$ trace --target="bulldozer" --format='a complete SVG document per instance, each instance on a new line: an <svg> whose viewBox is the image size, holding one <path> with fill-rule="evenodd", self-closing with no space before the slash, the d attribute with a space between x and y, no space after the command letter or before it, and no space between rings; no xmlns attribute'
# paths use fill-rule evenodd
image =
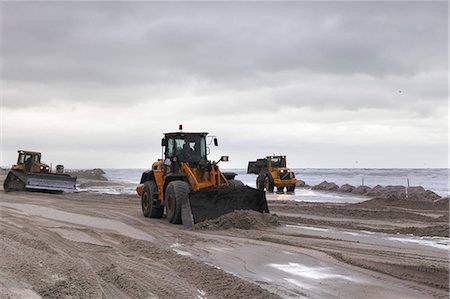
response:
<svg viewBox="0 0 450 299"><path fill-rule="evenodd" d="M273 193L275 187L277 188L277 192L283 192L285 187L287 192L294 192L297 180L295 177L295 173L288 168L287 169L286 156L277 156L273 155L262 159L257 159L257 161L252 161L248 163L247 174L257 174L256 185L258 190L266 190Z"/></svg>
<svg viewBox="0 0 450 299"><path fill-rule="evenodd" d="M268 213L269 211L264 191L245 186L241 181L235 179L237 173L220 171L218 163L228 161L228 156L223 156L217 161L208 160L211 142L218 147L218 139L214 136L209 136L207 132L183 132L181 124L178 132L165 133L161 141L162 151L162 158L153 163L151 170L143 172L140 182L136 189L137 193L141 198L141 206L144 217L162 218L165 210L168 221L174 224L182 224L186 227L190 227L196 223L209 219L213 219L236 210L251 210Z"/></svg>
<svg viewBox="0 0 450 299"><path fill-rule="evenodd" d="M41 191L53 193L60 193L64 191L76 191L76 178L64 173L64 167L61 165L56 166L56 173L51 172L50 166L41 162L41 153L32 151L19 150L17 164L13 165L8 173L4 183L4 192L17 191Z"/></svg>

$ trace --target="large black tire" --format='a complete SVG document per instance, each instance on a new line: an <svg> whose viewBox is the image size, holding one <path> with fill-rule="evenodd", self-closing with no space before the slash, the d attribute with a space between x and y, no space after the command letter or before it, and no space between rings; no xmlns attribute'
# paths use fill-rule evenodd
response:
<svg viewBox="0 0 450 299"><path fill-rule="evenodd" d="M287 192L291 193L295 191L296 184L295 186L295 184L289 187L287 187Z"/></svg>
<svg viewBox="0 0 450 299"><path fill-rule="evenodd" d="M188 183L184 181L171 181L166 188L165 197L166 215L169 222L174 224L178 224L182 223L181 214L181 204L183 201L187 201L190 192L190 188Z"/></svg>
<svg viewBox="0 0 450 299"><path fill-rule="evenodd" d="M260 174L259 174L256 180L256 188L259 190L264 190L264 176Z"/></svg>
<svg viewBox="0 0 450 299"><path fill-rule="evenodd" d="M273 192L275 187L274 180L271 174L269 173L267 173L264 179L264 186L266 190L266 191Z"/></svg>
<svg viewBox="0 0 450 299"><path fill-rule="evenodd" d="M229 186L232 187L244 186L244 183L243 182L239 180L231 179L232 180L228 180Z"/></svg>
<svg viewBox="0 0 450 299"><path fill-rule="evenodd" d="M153 181L148 181L144 183L142 196L141 197L141 205L144 217L157 218L161 218L163 214L164 210L164 206L160 206L153 200L153 196L157 191L157 186L155 182Z"/></svg>

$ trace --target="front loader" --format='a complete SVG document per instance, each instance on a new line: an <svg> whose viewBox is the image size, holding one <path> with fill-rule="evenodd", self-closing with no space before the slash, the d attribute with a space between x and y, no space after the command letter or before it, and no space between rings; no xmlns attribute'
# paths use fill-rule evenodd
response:
<svg viewBox="0 0 450 299"><path fill-rule="evenodd" d="M285 187L287 192L294 192L297 180L295 177L295 173L289 169L286 165L286 156L267 156L266 158L260 159L256 161L249 162L248 166L247 173L252 173L258 175L256 182L257 189L262 190L266 190L270 192L274 192L274 187L276 187L278 192L283 192Z"/></svg>
<svg viewBox="0 0 450 299"><path fill-rule="evenodd" d="M15 191L40 191L58 193L65 191L76 191L76 178L64 173L64 169L62 165L58 165L56 168L56 173L52 173L48 165L41 162L41 153L31 151L19 150L17 164L13 165L4 182L4 192Z"/></svg>
<svg viewBox="0 0 450 299"><path fill-rule="evenodd" d="M193 133L183 132L180 125L180 132L165 133L161 144L163 148L163 158L153 163L151 170L145 171L142 175L140 183L135 190L141 198L141 205L144 216L154 218L162 218L165 209L167 218L171 223L178 224L182 223L187 227L207 219L212 219L236 210L246 209L269 213L265 192L244 185L241 181L235 179L236 173L220 171L218 163L228 161L228 156L223 156L216 162L208 160L209 149L207 139L216 146L218 145L217 138L210 136L205 132Z"/></svg>

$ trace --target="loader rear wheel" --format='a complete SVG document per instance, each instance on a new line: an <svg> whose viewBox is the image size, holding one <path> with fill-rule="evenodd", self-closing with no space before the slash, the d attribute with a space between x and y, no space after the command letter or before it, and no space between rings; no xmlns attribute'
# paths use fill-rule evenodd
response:
<svg viewBox="0 0 450 299"><path fill-rule="evenodd" d="M264 190L264 176L260 175L259 174L256 180L256 188L259 190Z"/></svg>
<svg viewBox="0 0 450 299"><path fill-rule="evenodd" d="M177 224L182 223L181 216L181 204L183 201L187 201L190 192L190 188L188 183L184 181L173 181L168 184L166 189L165 196L166 214L168 219L170 223Z"/></svg>
<svg viewBox="0 0 450 299"><path fill-rule="evenodd" d="M271 174L269 173L267 173L264 179L264 186L267 191L272 192L274 191L274 186L275 188L274 181L274 180Z"/></svg>
<svg viewBox="0 0 450 299"><path fill-rule="evenodd" d="M232 180L228 180L229 186L231 187L244 186L244 183L243 182L239 180L231 179Z"/></svg>
<svg viewBox="0 0 450 299"><path fill-rule="evenodd" d="M295 187L297 186L293 185L289 187L287 187L287 192L290 192L291 193L295 191Z"/></svg>
<svg viewBox="0 0 450 299"><path fill-rule="evenodd" d="M141 203L143 214L145 217L156 218L161 218L163 214L164 208L163 206L158 206L154 201L153 197L154 195L157 191L157 186L155 182L153 181L148 181L144 183L143 192L141 198Z"/></svg>

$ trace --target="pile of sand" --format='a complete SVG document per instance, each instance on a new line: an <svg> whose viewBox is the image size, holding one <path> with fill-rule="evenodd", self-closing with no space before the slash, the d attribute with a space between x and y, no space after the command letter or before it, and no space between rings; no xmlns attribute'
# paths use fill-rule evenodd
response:
<svg viewBox="0 0 450 299"><path fill-rule="evenodd" d="M251 229L255 229L271 227L280 226L280 223L277 214L260 213L252 210L236 210L232 212L221 216L215 219L206 220L202 222L195 224L194 229L209 230L222 230L234 228L247 230Z"/></svg>
<svg viewBox="0 0 450 299"><path fill-rule="evenodd" d="M412 200L400 199L393 197L388 198L374 198L360 203L352 204L350 205L359 208L372 208L381 209L385 207L397 207L410 209L423 210L433 210L448 211L449 207L449 198L444 198L434 201L416 201Z"/></svg>
<svg viewBox="0 0 450 299"><path fill-rule="evenodd" d="M305 181L298 179L297 178L296 187L303 188L309 188L310 186L305 183Z"/></svg>
<svg viewBox="0 0 450 299"><path fill-rule="evenodd" d="M332 182L323 181L323 182L311 188L312 190L329 191L362 195L374 198L380 198L398 200L423 201L432 202L441 198L440 196L432 191L424 189L422 186L407 187L403 186L384 186L378 185L372 188L367 186L360 186L356 187L348 184L345 184L340 187L336 184Z"/></svg>
<svg viewBox="0 0 450 299"><path fill-rule="evenodd" d="M335 191L339 189L339 186L336 184L332 182L323 181L323 182L317 185L312 187L312 190L331 191Z"/></svg>
<svg viewBox="0 0 450 299"><path fill-rule="evenodd" d="M105 173L102 169L96 168L95 169L87 170L68 171L66 172L72 176L76 176L77 178L93 180L106 181L108 180L105 175Z"/></svg>
<svg viewBox="0 0 450 299"><path fill-rule="evenodd" d="M418 236L430 236L449 237L449 226L450 225L446 224L444 225L440 225L424 227L406 227L402 228L392 229L391 233L400 234L410 234Z"/></svg>

